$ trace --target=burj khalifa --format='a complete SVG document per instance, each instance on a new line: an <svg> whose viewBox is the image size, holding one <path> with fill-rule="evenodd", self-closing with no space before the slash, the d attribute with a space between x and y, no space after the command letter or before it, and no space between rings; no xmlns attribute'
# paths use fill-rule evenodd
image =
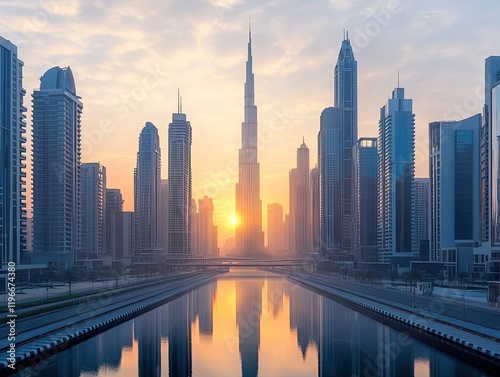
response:
<svg viewBox="0 0 500 377"><path fill-rule="evenodd" d="M236 185L236 215L237 219L235 239L235 254L243 256L256 256L264 252L264 235L262 229L262 203L260 197L260 168L257 157L257 147L258 143L257 130L257 108L255 104L254 75L252 70L251 29L249 29L248 54L248 58L246 64L246 81L244 85L244 120L242 124L242 145L238 155L239 167L239 176Z"/></svg>

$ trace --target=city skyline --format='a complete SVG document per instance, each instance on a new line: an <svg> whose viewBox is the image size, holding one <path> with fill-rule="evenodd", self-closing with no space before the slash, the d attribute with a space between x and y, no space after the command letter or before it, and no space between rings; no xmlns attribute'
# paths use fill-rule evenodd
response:
<svg viewBox="0 0 500 377"><path fill-rule="evenodd" d="M332 2L278 6L255 3L218 2L218 7L204 1L198 9L181 3L166 5L173 8L156 10L160 16L163 11L177 11L177 19L167 19L167 24L156 33L146 25L159 21L151 12L134 17L134 6L125 4L115 16L94 3L80 4L75 2L38 4L2 3L1 35L18 46L19 58L25 62L23 86L29 94L38 86L38 78L51 66L70 66L75 73L76 85L85 107L82 118L82 162L99 161L108 168L108 186L122 188L125 211L133 208L133 168L135 164L136 138L142 124L149 120L158 125L162 147L166 151L169 110L175 108L177 87L181 87L185 98L184 106L193 124L193 198L198 199L206 195L214 198L214 221L221 229L220 245L234 231L229 223L234 211L234 185L238 174L230 165L236 163L242 112L241 87L248 15L253 14L254 67L261 128L266 131L260 150L262 206L277 201L284 205L284 212L288 213L287 202L280 197L288 188L288 170L294 166L296 141L304 136L307 141L313 141L319 127L319 115L322 109L333 104L332 88L334 67L344 28L348 30L358 62L359 101L358 137L376 137L379 106L394 87L400 70L401 84L413 100L416 117L416 177L428 176L427 151L427 124L437 120L458 120L481 111L484 100L484 58L497 54L495 42L494 1L484 2L480 15L473 4L435 3L431 11L412 1L367 3L357 6L344 2ZM218 153L207 153L211 138L219 138L221 147ZM183 35L176 31L177 22L187 22L192 28ZM162 178L167 178L166 156L163 156ZM315 143L309 142L311 156L317 156ZM27 115L29 131L31 127L30 109ZM362 31L369 40L362 44ZM332 26L332 17L341 21ZM317 160L311 157L311 168ZM466 54L473 47L475 54ZM267 220L263 215L263 230ZM297 21L297 14L305 16Z"/></svg>

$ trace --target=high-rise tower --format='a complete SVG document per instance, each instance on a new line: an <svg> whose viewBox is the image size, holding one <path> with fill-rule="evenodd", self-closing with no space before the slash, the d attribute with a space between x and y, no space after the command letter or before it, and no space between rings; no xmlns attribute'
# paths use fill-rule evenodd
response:
<svg viewBox="0 0 500 377"><path fill-rule="evenodd" d="M378 149L378 193L377 198L378 202L377 217L379 259L383 262L389 261L390 256L405 256L416 255L418 248L417 239L415 233L415 197L414 193L415 117L412 108L412 100L404 97L404 88L397 88L393 90L392 97L380 111L379 132L377 145Z"/></svg>
<svg viewBox="0 0 500 377"><path fill-rule="evenodd" d="M340 251L352 251L352 202L353 193L352 160L352 153L353 147L358 140L357 131L357 63L355 59L350 41L347 35L342 42L334 72L334 107L340 108L342 113L342 134L341 157L341 164L340 168L341 180L340 193L335 192L334 196L340 194L340 217L341 221L340 228Z"/></svg>
<svg viewBox="0 0 500 377"><path fill-rule="evenodd" d="M342 112L340 108L330 107L323 110L320 119L320 130L318 134L318 158L319 180L319 189L320 193L319 198L320 213L319 228L319 251L326 255L330 255L340 252L341 216L341 195L339 195L341 188L341 177L342 171L341 167L342 133Z"/></svg>
<svg viewBox="0 0 500 377"><path fill-rule="evenodd" d="M91 254L108 254L105 247L106 237L105 215L106 197L106 167L98 163L83 163L81 166L81 210L81 250L87 258Z"/></svg>
<svg viewBox="0 0 500 377"><path fill-rule="evenodd" d="M435 122L429 123L429 161L431 226L430 245L431 260L447 263L445 269L451 277L458 271L472 271L473 257L470 248L480 240L480 180L480 140L481 115L477 114L466 119L458 121Z"/></svg>
<svg viewBox="0 0 500 377"><path fill-rule="evenodd" d="M183 255L192 254L191 240L192 226L192 182L191 159L192 129L189 121L188 121L179 104L178 112L172 114L172 121L169 125L168 134L168 231L168 253L179 255Z"/></svg>
<svg viewBox="0 0 500 377"><path fill-rule="evenodd" d="M264 246L264 236L262 230L262 205L260 197L260 168L257 157L257 107L255 106L254 79L252 68L251 35L251 30L249 30L248 53L248 58L246 64L246 81L244 85L244 120L242 124L242 146L239 150L239 173L238 182L236 185L236 214L237 218L236 233L236 253L242 255L255 255L263 252Z"/></svg>
<svg viewBox="0 0 500 377"><path fill-rule="evenodd" d="M485 181L484 174L480 177L488 184L483 184L481 190L482 228L483 235L482 240L491 240L491 245L496 248L500 247L500 200L500 192L498 183L500 176L500 99L500 56L489 56L485 62L485 110L483 116L482 144L483 149L489 147L487 154L482 150L481 158L482 170L483 174L485 163L491 164L491 167L486 166L486 171L492 175ZM490 135L491 141L485 139L484 134ZM489 233L488 237L484 237L484 233ZM483 147L484 142L487 145Z"/></svg>
<svg viewBox="0 0 500 377"><path fill-rule="evenodd" d="M310 203L309 150L304 141L297 150L296 188L295 197L295 253L303 256L311 251L312 246L311 237L311 222Z"/></svg>
<svg viewBox="0 0 500 377"><path fill-rule="evenodd" d="M80 218L81 214L80 193L81 135L81 114L83 105L76 93L75 81L70 68L52 67L41 77L39 90L33 92L33 155L33 242L34 252L47 256L55 254L53 262L64 263L63 268L72 263L80 248Z"/></svg>
<svg viewBox="0 0 500 377"><path fill-rule="evenodd" d="M153 263L158 260L161 253L161 180L160 173L161 165L161 156L160 143L158 131L154 124L147 122L141 132L139 139L139 147L137 155L137 166L134 172L134 207L135 247L135 261L142 263Z"/></svg>
<svg viewBox="0 0 500 377"><path fill-rule="evenodd" d="M0 179L0 269L9 262L21 263L22 254L26 248L26 239L25 180L26 124L25 117L26 107L22 104L25 92L22 86L22 72L23 62L17 58L17 47L10 42L0 37L0 168L1 172Z"/></svg>
<svg viewBox="0 0 500 377"><path fill-rule="evenodd" d="M378 262L377 245L377 142L377 138L360 138L357 142L353 150L353 181L354 185L353 206L353 247L355 255L355 259L364 262Z"/></svg>

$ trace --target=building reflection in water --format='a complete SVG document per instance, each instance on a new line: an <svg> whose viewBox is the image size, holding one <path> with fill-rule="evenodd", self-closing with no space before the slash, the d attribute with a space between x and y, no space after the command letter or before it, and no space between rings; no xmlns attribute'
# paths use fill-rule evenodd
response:
<svg viewBox="0 0 500 377"><path fill-rule="evenodd" d="M311 291L306 290L295 285L287 284L287 290L290 300L290 319L289 317L290 330L297 330L297 343L300 348L302 356L302 360L306 358L306 353L309 346L313 346L317 348L319 344L320 326L319 300L322 299L318 295Z"/></svg>
<svg viewBox="0 0 500 377"><path fill-rule="evenodd" d="M191 313L190 309L191 295L184 295L167 304L166 315L161 319L167 323L168 352L169 366L169 377L186 376L192 376L191 322Z"/></svg>
<svg viewBox="0 0 500 377"><path fill-rule="evenodd" d="M214 304L218 282L211 283L71 348L31 372L40 377L69 376L167 376L181 377L193 375L193 346L196 353L196 376L241 375L245 377L256 377L258 373L282 377L317 375L321 377L340 376L433 376L453 375L477 377L486 375L445 354L344 306L279 278L258 279L236 278L222 283L215 313ZM238 341L239 351L232 353L223 339L226 334L234 334L234 346ZM30 375L24 371L16 377ZM200 328L193 327L196 322Z"/></svg>
<svg viewBox="0 0 500 377"><path fill-rule="evenodd" d="M263 280L243 280L241 281L236 281L236 319L238 328L239 348L241 363L242 377L256 377L258 374L258 358L260 342L260 323L262 311L262 298Z"/></svg>
<svg viewBox="0 0 500 377"><path fill-rule="evenodd" d="M211 338L213 333L213 306L216 296L217 283L213 282L197 289L192 294L193 299L192 312L192 321L195 321L198 316L199 328L200 334L206 335Z"/></svg>
<svg viewBox="0 0 500 377"><path fill-rule="evenodd" d="M159 335L161 326L161 319L158 310L155 310L148 312L134 321L134 338L138 344L138 377L161 376L161 339Z"/></svg>

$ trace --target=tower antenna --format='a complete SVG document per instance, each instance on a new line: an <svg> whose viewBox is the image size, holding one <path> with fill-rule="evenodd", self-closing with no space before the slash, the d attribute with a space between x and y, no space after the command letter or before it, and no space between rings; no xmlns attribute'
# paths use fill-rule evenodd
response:
<svg viewBox="0 0 500 377"><path fill-rule="evenodd" d="M398 89L400 86L400 74L398 69L398 76L397 74L398 84Z"/></svg>
<svg viewBox="0 0 500 377"><path fill-rule="evenodd" d="M180 89L178 89L178 113L180 113Z"/></svg>

